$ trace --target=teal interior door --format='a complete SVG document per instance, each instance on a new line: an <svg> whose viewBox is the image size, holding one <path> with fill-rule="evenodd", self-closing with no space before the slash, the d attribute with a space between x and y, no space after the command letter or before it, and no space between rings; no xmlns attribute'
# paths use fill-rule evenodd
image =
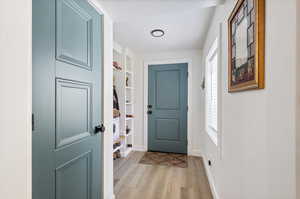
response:
<svg viewBox="0 0 300 199"><path fill-rule="evenodd" d="M187 64L169 64L167 65L153 65L149 66L148 77L149 82L148 85L149 89L148 94L149 97L148 102L148 150L151 151L170 152L187 154L187 99L188 89L187 78L188 74L187 69L188 68Z"/></svg>
<svg viewBox="0 0 300 199"><path fill-rule="evenodd" d="M102 173L102 156L102 133L104 129L102 123L102 46L102 16L85 0L33 0L33 110L33 160L32 164L33 178L33 199L102 199Z"/></svg>

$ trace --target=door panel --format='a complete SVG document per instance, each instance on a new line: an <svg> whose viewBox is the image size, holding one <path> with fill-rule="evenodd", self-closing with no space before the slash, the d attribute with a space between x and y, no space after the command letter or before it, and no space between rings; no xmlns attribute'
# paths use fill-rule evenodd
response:
<svg viewBox="0 0 300 199"><path fill-rule="evenodd" d="M156 101L155 106L157 110L178 110L180 105L180 100L179 96L180 92L180 70L167 70L165 71L156 71L155 74L156 78L155 79L155 85L156 89L155 91Z"/></svg>
<svg viewBox="0 0 300 199"><path fill-rule="evenodd" d="M102 188L101 183L102 135L95 132L94 127L102 123L102 67L102 42L101 38L102 30L102 16L84 0L33 0L33 112L35 120L33 135L33 199L101 199Z"/></svg>
<svg viewBox="0 0 300 199"><path fill-rule="evenodd" d="M86 1L76 3L72 0L57 0L56 13L56 58L61 61L76 65L87 69L91 69L92 38L92 30L93 18L88 13L85 9Z"/></svg>
<svg viewBox="0 0 300 199"><path fill-rule="evenodd" d="M161 140L176 141L180 141L180 130L179 132L180 126L180 122L178 119L166 118L156 118L155 122L156 140Z"/></svg>
<svg viewBox="0 0 300 199"><path fill-rule="evenodd" d="M91 172L91 151L68 162L55 170L56 186L56 199L89 199L92 194L91 191L91 177L92 179Z"/></svg>
<svg viewBox="0 0 300 199"><path fill-rule="evenodd" d="M148 110L153 112L148 115L148 147L150 151L174 152L177 153L187 153L187 64L170 64L166 65L153 65L149 66L149 104L153 107L148 109Z"/></svg>
<svg viewBox="0 0 300 199"><path fill-rule="evenodd" d="M59 79L57 79L56 82L56 139L56 146L61 147L92 135L92 123L91 106L92 102L91 89L91 84Z"/></svg>

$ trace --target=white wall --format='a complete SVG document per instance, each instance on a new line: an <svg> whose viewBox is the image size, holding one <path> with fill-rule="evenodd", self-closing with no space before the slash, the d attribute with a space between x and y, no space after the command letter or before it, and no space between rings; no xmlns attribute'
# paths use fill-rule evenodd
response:
<svg viewBox="0 0 300 199"><path fill-rule="evenodd" d="M212 167L208 169L220 199L296 199L295 178L295 136L296 80L296 58L296 15L295 8L296 0L266 0L266 88L262 90L250 91L229 94L227 87L227 68L228 64L227 35L227 20L237 0L227 0L225 4L217 7L207 38L203 53L206 56L210 46L217 36L219 23L222 23L222 99L222 148L222 159L217 148L204 131L204 158L212 160Z"/></svg>
<svg viewBox="0 0 300 199"><path fill-rule="evenodd" d="M32 11L31 0L0 0L0 24L1 28L0 35L0 90L1 94L0 101L0 177L1 181L0 186L0 198L13 199L31 199L31 127L30 123L31 117L31 70L32 66L31 61L31 21Z"/></svg>
<svg viewBox="0 0 300 199"><path fill-rule="evenodd" d="M170 60L182 59L186 59L191 61L191 65L189 67L188 92L189 93L188 100L189 105L188 120L189 147L189 153L195 155L200 155L200 140L202 139L201 134L204 126L203 123L204 110L203 105L203 95L204 93L201 89L201 85L202 75L201 71L202 53L203 52L195 50L193 51L163 52L161 53L139 55L135 65L135 100L135 112L136 116L135 123L135 129L134 142L135 148L141 150L145 150L146 146L144 134L144 107L146 106L144 103L144 63L148 62Z"/></svg>
<svg viewBox="0 0 300 199"><path fill-rule="evenodd" d="M296 188L297 192L297 198L300 198L300 74L299 76L300 72L300 1L297 1L297 72L296 70L297 78L297 112L296 119L297 128L296 141L296 148L297 152L296 157L296 168L297 184Z"/></svg>

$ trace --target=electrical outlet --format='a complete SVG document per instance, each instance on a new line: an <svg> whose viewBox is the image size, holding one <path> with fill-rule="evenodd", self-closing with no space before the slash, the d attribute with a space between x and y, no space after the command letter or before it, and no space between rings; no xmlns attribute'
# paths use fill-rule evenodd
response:
<svg viewBox="0 0 300 199"><path fill-rule="evenodd" d="M211 160L208 160L208 165L211 166L212 166L212 164Z"/></svg>

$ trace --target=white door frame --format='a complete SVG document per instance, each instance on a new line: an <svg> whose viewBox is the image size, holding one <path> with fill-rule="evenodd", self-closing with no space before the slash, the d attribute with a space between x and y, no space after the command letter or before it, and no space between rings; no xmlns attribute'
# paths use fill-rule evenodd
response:
<svg viewBox="0 0 300 199"><path fill-rule="evenodd" d="M186 63L188 66L188 74L190 71L190 69L192 65L192 61L193 60L184 58L182 59L166 59L149 61L145 61L144 64L144 101L143 105L144 125L144 148L139 150L146 151L148 151L148 113L147 115L148 107L147 109L148 101L148 70L150 65L156 65L173 64ZM191 115L190 116L190 111L188 111L187 120L187 133L188 145L187 147L188 151L188 155L191 155L192 151L191 137L191 133L189 130L191 125L189 119ZM191 89L190 84L191 86L190 78L188 78L188 107L190 107L190 101L189 97Z"/></svg>
<svg viewBox="0 0 300 199"><path fill-rule="evenodd" d="M111 66L113 59L113 21L105 10L100 3L96 0L87 0L90 5L95 8L98 13L103 16L102 27L102 46L103 50L102 55L103 72L102 81L102 94L103 100L102 104L103 110L102 112L103 120L106 130L103 135L102 144L102 176L102 195L103 199L114 199L115 197L113 187L113 170L111 169L113 166L113 158L111 154L113 153L113 148L111 147L113 144L113 128L111 124L113 123L113 112L112 114L113 101L111 100L113 97L113 90L111 89L113 85L113 70Z"/></svg>

